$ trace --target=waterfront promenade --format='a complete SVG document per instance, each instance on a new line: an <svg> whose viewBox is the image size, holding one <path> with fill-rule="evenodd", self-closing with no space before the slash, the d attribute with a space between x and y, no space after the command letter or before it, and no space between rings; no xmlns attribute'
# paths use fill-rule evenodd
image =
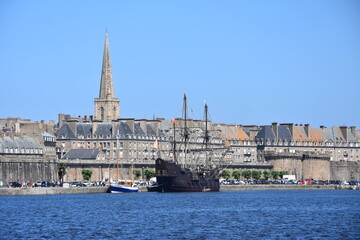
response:
<svg viewBox="0 0 360 240"><path fill-rule="evenodd" d="M56 187L49 187L27 188L0 188L0 196L9 196L32 195L48 195L71 194L86 194L103 193L107 193L108 187L104 187L72 187L68 188ZM352 186L334 185L290 185L286 184L272 185L252 185L221 185L220 191L242 191L265 190L345 190L352 189ZM147 192L147 188L140 188L138 192Z"/></svg>

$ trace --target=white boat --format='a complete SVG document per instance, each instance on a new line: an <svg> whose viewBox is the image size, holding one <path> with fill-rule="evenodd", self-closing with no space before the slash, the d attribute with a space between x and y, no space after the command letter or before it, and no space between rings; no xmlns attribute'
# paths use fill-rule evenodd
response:
<svg viewBox="0 0 360 240"><path fill-rule="evenodd" d="M111 184L109 188L109 191L112 193L121 193L134 192L138 192L138 187L134 187L118 184Z"/></svg>

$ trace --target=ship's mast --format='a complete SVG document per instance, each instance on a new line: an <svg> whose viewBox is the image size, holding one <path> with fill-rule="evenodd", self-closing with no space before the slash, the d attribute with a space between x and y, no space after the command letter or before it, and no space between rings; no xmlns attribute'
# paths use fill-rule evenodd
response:
<svg viewBox="0 0 360 240"><path fill-rule="evenodd" d="M187 143L189 136L187 125L187 98L186 93L184 93L183 104L183 110L184 128L184 156L183 165L185 166L187 155L186 157L187 151Z"/></svg>
<svg viewBox="0 0 360 240"><path fill-rule="evenodd" d="M119 140L117 136L116 147L116 182L119 181Z"/></svg>
<svg viewBox="0 0 360 240"><path fill-rule="evenodd" d="M209 140L208 127L208 107L205 101L204 111L205 125L205 134L204 138L205 148L205 162L204 160L205 165L208 165L209 163L208 156L209 158L208 153L208 144Z"/></svg>
<svg viewBox="0 0 360 240"><path fill-rule="evenodd" d="M176 134L175 123L175 119L172 119L173 127L173 159L175 163L177 162L176 153Z"/></svg>
<svg viewBox="0 0 360 240"><path fill-rule="evenodd" d="M208 107L206 103L205 104L204 110L205 118L205 140L204 138L205 142L205 149L209 148L208 147L209 136L208 133Z"/></svg>

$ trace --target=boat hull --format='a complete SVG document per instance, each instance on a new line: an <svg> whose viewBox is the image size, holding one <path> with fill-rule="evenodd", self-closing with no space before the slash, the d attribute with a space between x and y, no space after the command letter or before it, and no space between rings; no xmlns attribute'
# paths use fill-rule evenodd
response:
<svg viewBox="0 0 360 240"><path fill-rule="evenodd" d="M220 190L220 186L218 176L218 170L214 169L200 169L194 173L189 169L183 169L180 165L173 162L164 160L160 158L156 160L155 169L156 171L155 176L157 179L157 186L148 187L148 191L165 192L212 192Z"/></svg>
<svg viewBox="0 0 360 240"><path fill-rule="evenodd" d="M109 188L109 191L112 193L125 193L138 192L138 188L137 187L133 187L117 184L111 184Z"/></svg>

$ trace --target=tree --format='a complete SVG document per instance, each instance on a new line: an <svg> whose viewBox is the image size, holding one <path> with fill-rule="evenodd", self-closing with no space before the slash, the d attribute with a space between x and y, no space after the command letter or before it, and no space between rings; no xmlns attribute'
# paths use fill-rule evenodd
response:
<svg viewBox="0 0 360 240"><path fill-rule="evenodd" d="M227 180L229 180L229 179L231 176L231 171L227 169L223 169L225 170L222 170L221 175L221 177Z"/></svg>
<svg viewBox="0 0 360 240"><path fill-rule="evenodd" d="M234 170L232 173L232 178L233 176L236 180L240 180L241 172L240 170Z"/></svg>
<svg viewBox="0 0 360 240"><path fill-rule="evenodd" d="M141 171L138 169L134 169L133 172L134 176L135 174L135 179L139 179L139 178L141 175Z"/></svg>
<svg viewBox="0 0 360 240"><path fill-rule="evenodd" d="M290 173L287 171L279 171L279 174L280 178L283 178L284 175L288 175Z"/></svg>
<svg viewBox="0 0 360 240"><path fill-rule="evenodd" d="M64 180L64 176L66 175L66 171L67 165L65 163L61 163L59 164L58 165L58 174L61 185L62 184Z"/></svg>
<svg viewBox="0 0 360 240"><path fill-rule="evenodd" d="M271 172L269 170L265 170L264 172L263 170L263 175L265 180L268 180L271 175Z"/></svg>
<svg viewBox="0 0 360 240"><path fill-rule="evenodd" d="M252 173L251 170L243 170L241 173L243 177L247 179L247 180L251 178Z"/></svg>
<svg viewBox="0 0 360 240"><path fill-rule="evenodd" d="M144 173L147 181L151 179L154 175L155 172L154 169L145 169Z"/></svg>
<svg viewBox="0 0 360 240"><path fill-rule="evenodd" d="M89 181L92 175L92 170L87 169L83 169L81 173L82 173L83 179L88 181L88 179Z"/></svg>
<svg viewBox="0 0 360 240"><path fill-rule="evenodd" d="M271 170L271 174L274 180L277 180L279 176L279 171L274 171L276 170L272 171Z"/></svg>
<svg viewBox="0 0 360 240"><path fill-rule="evenodd" d="M259 180L261 176L262 172L259 170L252 170L251 172L252 176L255 180Z"/></svg>

